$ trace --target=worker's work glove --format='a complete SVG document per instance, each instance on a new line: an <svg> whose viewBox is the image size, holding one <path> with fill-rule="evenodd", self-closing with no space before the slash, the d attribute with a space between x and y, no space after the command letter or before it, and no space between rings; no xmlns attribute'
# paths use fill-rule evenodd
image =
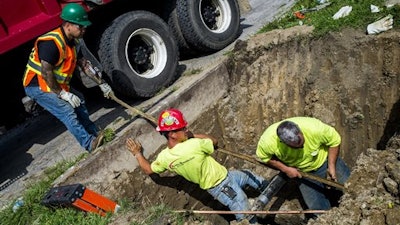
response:
<svg viewBox="0 0 400 225"><path fill-rule="evenodd" d="M377 34L390 29L393 28L393 16L389 14L389 15L379 20L372 23L367 26L367 34Z"/></svg>
<svg viewBox="0 0 400 225"><path fill-rule="evenodd" d="M348 16L352 10L352 7L350 6L346 6L342 7L338 12L336 12L332 18L335 20Z"/></svg>
<svg viewBox="0 0 400 225"><path fill-rule="evenodd" d="M104 97L106 98L110 98L110 94L113 93L113 92L109 84L105 83L103 83L99 85L100 88L103 93Z"/></svg>
<svg viewBox="0 0 400 225"><path fill-rule="evenodd" d="M141 151L142 147L140 143L140 142L137 141L131 138L128 138L126 141L126 145L129 151L135 156L138 154L141 154Z"/></svg>
<svg viewBox="0 0 400 225"><path fill-rule="evenodd" d="M79 97L70 92L66 92L65 90L62 90L59 95L60 98L66 101L71 104L72 107L75 108L80 106L81 101Z"/></svg>

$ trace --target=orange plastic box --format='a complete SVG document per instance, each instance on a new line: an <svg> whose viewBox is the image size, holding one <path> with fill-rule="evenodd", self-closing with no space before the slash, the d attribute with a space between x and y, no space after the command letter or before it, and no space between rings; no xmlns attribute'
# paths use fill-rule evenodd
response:
<svg viewBox="0 0 400 225"><path fill-rule="evenodd" d="M108 211L114 213L118 211L120 207L117 203L87 188L81 184L72 184L74 185L69 185L51 188L50 190L42 200L42 204L51 207L66 207L73 206L84 211L89 212L93 212L98 214L104 217Z"/></svg>

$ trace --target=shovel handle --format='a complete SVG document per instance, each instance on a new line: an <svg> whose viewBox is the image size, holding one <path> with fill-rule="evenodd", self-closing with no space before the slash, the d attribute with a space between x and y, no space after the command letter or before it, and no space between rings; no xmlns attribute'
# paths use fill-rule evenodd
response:
<svg viewBox="0 0 400 225"><path fill-rule="evenodd" d="M341 184L327 179L321 178L321 177L300 171L300 173L302 176L302 177L317 181L328 185L336 188L343 191L344 189L344 185ZM260 161L249 155L244 154L230 151L223 149L218 149L218 151L230 155L243 159L252 163L264 166L268 166L268 165L261 161Z"/></svg>
<svg viewBox="0 0 400 225"><path fill-rule="evenodd" d="M147 114L140 110L134 107L133 107L119 99L115 96L113 92L111 92L109 96L110 96L111 100L112 99L121 105L137 114L153 123L155 125L157 124L157 120L152 116L148 114Z"/></svg>

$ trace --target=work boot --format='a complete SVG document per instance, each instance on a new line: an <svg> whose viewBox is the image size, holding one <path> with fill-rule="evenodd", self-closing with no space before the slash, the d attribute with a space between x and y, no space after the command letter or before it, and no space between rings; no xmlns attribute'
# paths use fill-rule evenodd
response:
<svg viewBox="0 0 400 225"><path fill-rule="evenodd" d="M89 153L93 152L95 150L100 147L103 143L104 135L103 131L100 131L97 137L96 137L92 140L91 147L89 150Z"/></svg>

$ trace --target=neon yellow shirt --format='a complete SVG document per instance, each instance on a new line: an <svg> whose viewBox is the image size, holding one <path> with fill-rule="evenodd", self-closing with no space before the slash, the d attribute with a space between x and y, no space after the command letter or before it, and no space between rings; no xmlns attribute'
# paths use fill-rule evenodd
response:
<svg viewBox="0 0 400 225"><path fill-rule="evenodd" d="M335 147L339 146L341 142L341 138L338 132L332 127L315 118L307 117L293 117L283 121L291 121L297 124L302 132L305 140L303 148L297 149L292 148L281 142L277 134L277 128L282 121L279 122L273 124L264 131L258 143L256 154L262 161L267 162L274 156L275 156L287 166L295 167L305 172L316 170L326 161L329 147Z"/></svg>
<svg viewBox="0 0 400 225"><path fill-rule="evenodd" d="M214 151L214 147L211 139L192 138L176 145L172 149L168 148L161 151L154 162L151 163L151 168L154 172L159 174L167 170L171 171L198 185L205 190L216 186L226 178L228 173L227 169L216 161L211 155Z"/></svg>

